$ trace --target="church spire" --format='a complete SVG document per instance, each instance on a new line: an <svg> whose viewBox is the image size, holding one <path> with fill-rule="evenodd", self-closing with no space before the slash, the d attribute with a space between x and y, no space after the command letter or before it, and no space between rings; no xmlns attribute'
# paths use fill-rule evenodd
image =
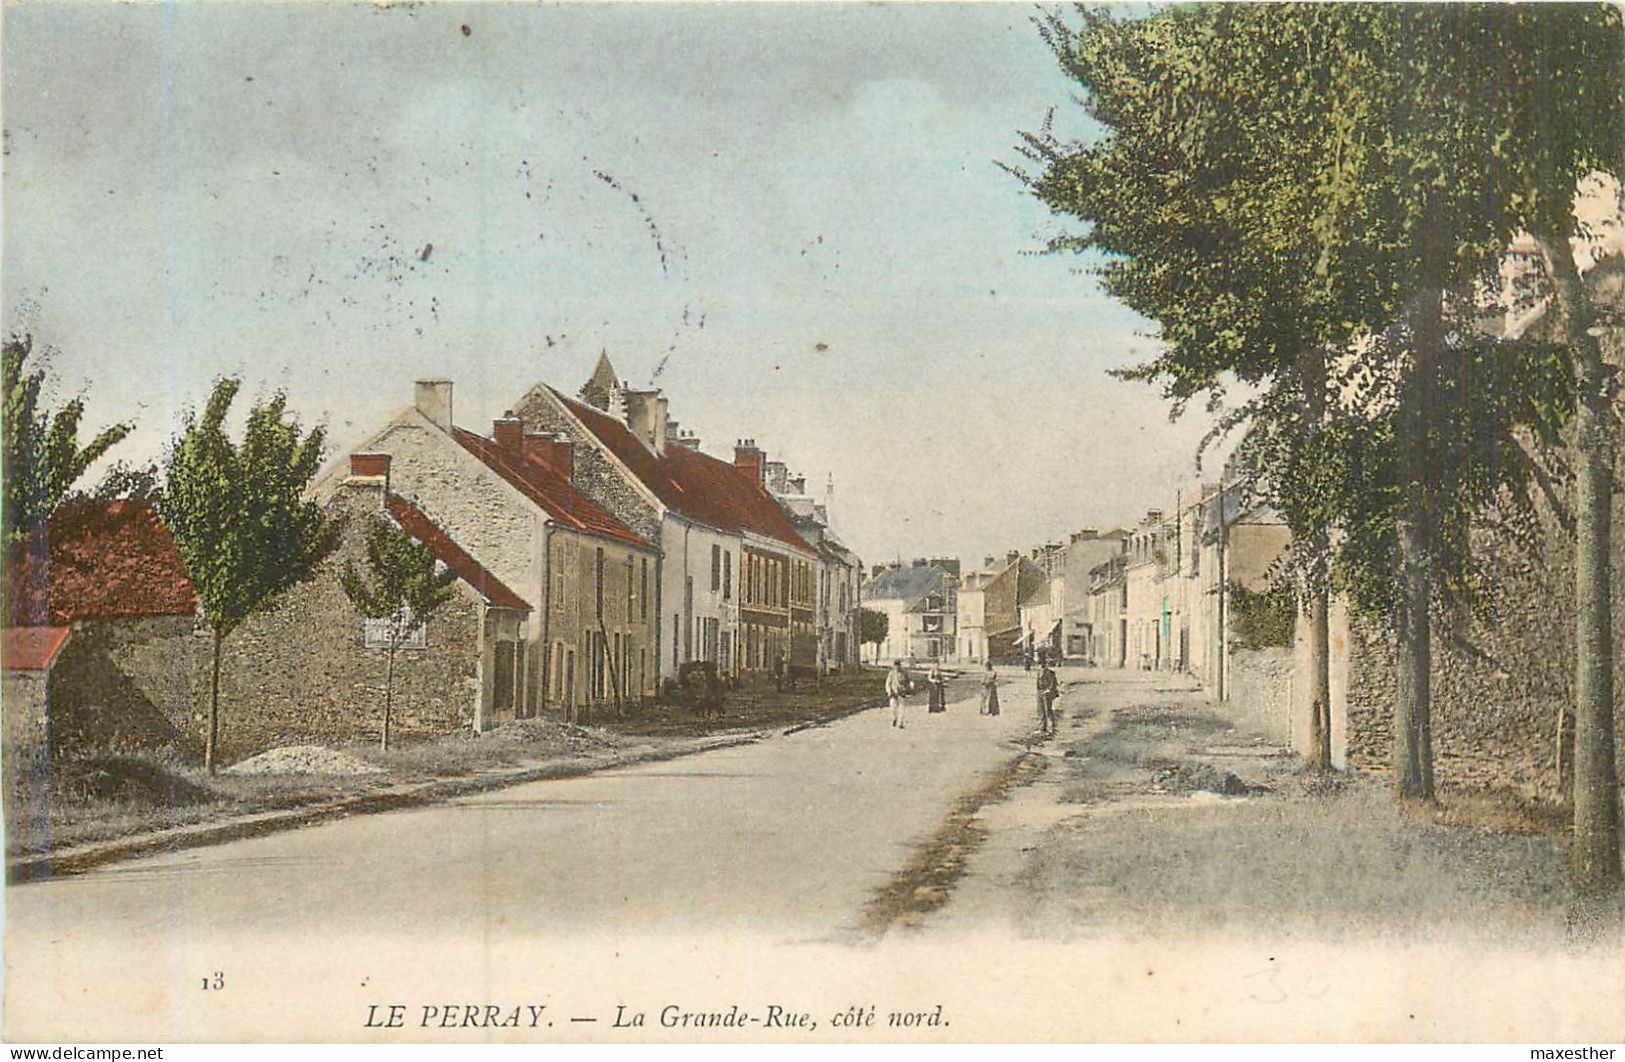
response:
<svg viewBox="0 0 1625 1062"><path fill-rule="evenodd" d="M606 351L601 350L600 357L590 378L583 386L579 394L583 401L602 410L608 410L613 392L619 387L619 379Z"/></svg>

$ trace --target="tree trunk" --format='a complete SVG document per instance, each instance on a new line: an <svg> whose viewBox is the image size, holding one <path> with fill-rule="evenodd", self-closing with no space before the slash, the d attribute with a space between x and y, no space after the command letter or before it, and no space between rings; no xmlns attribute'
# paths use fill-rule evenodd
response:
<svg viewBox="0 0 1625 1062"><path fill-rule="evenodd" d="M1310 588L1307 608L1309 673L1311 703L1309 765L1316 770L1332 769L1330 721L1329 642L1328 616L1329 596L1326 586L1322 583Z"/></svg>
<svg viewBox="0 0 1625 1062"><path fill-rule="evenodd" d="M213 632L211 692L205 750L205 767L207 772L212 775L216 773L216 759L218 735L218 708L223 634L217 627Z"/></svg>
<svg viewBox="0 0 1625 1062"><path fill-rule="evenodd" d="M1396 639L1396 692L1393 723L1393 769L1396 788L1401 797L1427 801L1434 797L1431 737L1431 649L1429 607L1431 594L1425 530L1414 520L1402 520L1397 527L1400 583L1395 615Z"/></svg>
<svg viewBox="0 0 1625 1062"><path fill-rule="evenodd" d="M384 709L381 742L381 751L389 751L392 701L393 668L396 650L396 640L392 637L387 659L386 672L386 697Z"/></svg>
<svg viewBox="0 0 1625 1062"><path fill-rule="evenodd" d="M1603 897L1618 890L1621 883L1619 789L1614 727L1611 535L1614 444L1612 429L1613 368L1604 362L1597 336L1591 334L1594 317L1566 236L1548 234L1539 241L1546 270L1554 289L1560 335L1573 354L1576 371L1576 606L1577 640L1570 882L1578 897Z"/></svg>
<svg viewBox="0 0 1625 1062"><path fill-rule="evenodd" d="M1411 366L1402 388L1400 425L1407 490L1396 528L1398 580L1395 614L1396 646L1396 683L1393 728L1393 766L1396 789L1401 798L1433 800L1434 788L1431 735L1431 630L1430 626L1433 523L1430 510L1428 419L1434 411L1434 378L1443 341L1443 291L1435 288L1421 294L1413 315Z"/></svg>
<svg viewBox="0 0 1625 1062"><path fill-rule="evenodd" d="M1308 623L1307 660L1310 705L1308 762L1311 768L1324 771L1331 770L1330 718L1329 639L1328 626L1329 594L1327 583L1329 556L1329 535L1322 529L1312 537L1313 567L1304 587L1305 614ZM1325 348L1316 348L1305 356L1303 367L1304 398L1310 431L1318 437L1326 420L1327 358Z"/></svg>

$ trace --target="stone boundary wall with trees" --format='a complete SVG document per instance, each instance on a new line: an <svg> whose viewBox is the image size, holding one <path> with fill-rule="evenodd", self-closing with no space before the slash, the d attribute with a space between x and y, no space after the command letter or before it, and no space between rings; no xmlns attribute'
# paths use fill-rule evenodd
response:
<svg viewBox="0 0 1625 1062"><path fill-rule="evenodd" d="M1510 544L1496 544L1485 535L1482 547L1491 560L1498 590L1491 620L1461 618L1437 628L1433 656L1433 728L1437 778L1443 785L1476 789L1501 789L1556 802L1565 801L1572 758L1575 641L1574 556L1572 541L1550 520L1544 528L1544 555L1536 558ZM1394 652L1392 632L1370 623L1350 622L1346 698L1349 769L1386 775L1392 758L1392 708L1394 693ZM1616 536L1613 549L1613 598L1625 602L1625 539ZM1625 723L1625 683L1615 689L1616 728ZM1625 527L1625 496L1615 495L1615 525ZM1558 728L1560 712L1564 720L1563 772L1558 772ZM1625 630L1615 623L1615 654L1625 654Z"/></svg>

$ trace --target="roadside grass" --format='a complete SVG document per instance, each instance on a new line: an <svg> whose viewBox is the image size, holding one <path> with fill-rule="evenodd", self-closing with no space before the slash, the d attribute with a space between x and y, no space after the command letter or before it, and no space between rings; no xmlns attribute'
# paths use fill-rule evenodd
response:
<svg viewBox="0 0 1625 1062"><path fill-rule="evenodd" d="M1547 837L1444 825L1405 813L1379 785L1366 782L1324 797L1279 793L1260 798L1191 800L1178 805L1128 803L1112 814L1080 816L1057 826L1030 871L1042 893L1068 909L1074 922L1085 926L1109 909L1114 927L1132 926L1148 932L1226 926L1283 931L1312 928L1316 933L1363 932L1376 928L1468 927L1507 920L1534 931L1561 931L1566 901L1561 844Z"/></svg>
<svg viewBox="0 0 1625 1062"><path fill-rule="evenodd" d="M1079 931L1102 928L1156 933L1224 927L1325 936L1389 930L1423 931L1445 926L1543 934L1562 933L1570 901L1564 871L1565 808L1512 793L1446 788L1432 805L1399 803L1378 776L1313 772L1197 705L1172 703L1120 707L1053 761L1060 803L1080 805L1078 813L1051 827L1028 861L1022 877L1043 918Z"/></svg>

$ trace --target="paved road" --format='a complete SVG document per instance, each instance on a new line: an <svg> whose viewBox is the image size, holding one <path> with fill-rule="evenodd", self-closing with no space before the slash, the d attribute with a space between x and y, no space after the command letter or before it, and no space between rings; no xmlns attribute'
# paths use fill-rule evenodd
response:
<svg viewBox="0 0 1625 1062"><path fill-rule="evenodd" d="M1006 713L996 719L979 715L969 681L956 688L948 713L929 717L916 696L906 731L892 729L887 710L864 712L828 726L667 762L505 789L425 809L366 816L283 834L123 863L76 877L11 888L6 895L8 989L13 1005L26 997L30 979L95 958L95 969L117 969L122 953L135 965L184 938L189 952L234 951L249 941L292 936L307 942L407 935L523 938L565 933L636 937L662 932L748 932L782 941L829 939L854 924L866 900L902 866L914 844L934 830L955 797L1016 754L1010 742L1033 728L1029 677L1016 672L1006 678Z"/></svg>

